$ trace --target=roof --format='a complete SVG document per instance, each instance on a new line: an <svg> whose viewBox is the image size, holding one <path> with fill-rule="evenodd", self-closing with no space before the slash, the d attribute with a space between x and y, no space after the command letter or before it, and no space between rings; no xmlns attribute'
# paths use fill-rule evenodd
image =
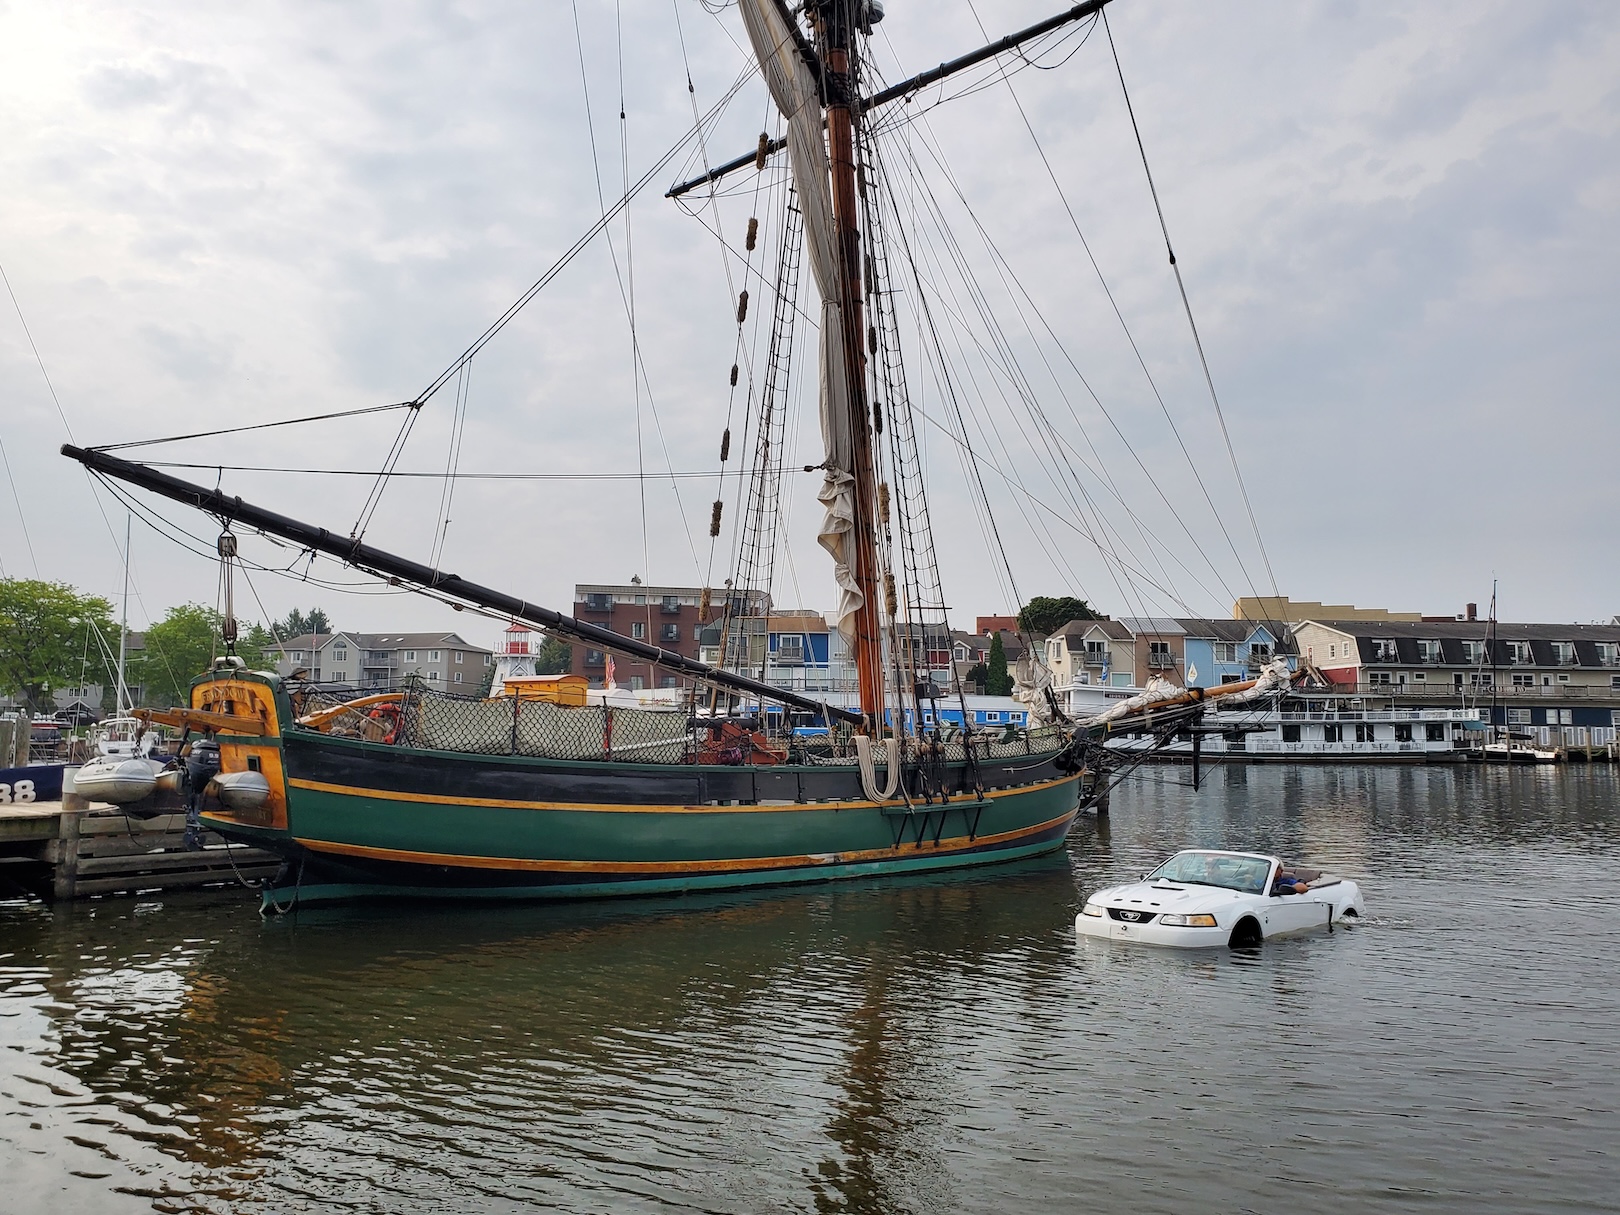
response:
<svg viewBox="0 0 1620 1215"><path fill-rule="evenodd" d="M1100 627L1106 635L1121 640L1130 638L1131 634L1119 621L1082 618L1069 621L1049 636L1066 638L1082 636Z"/></svg>
<svg viewBox="0 0 1620 1215"><path fill-rule="evenodd" d="M1486 621L1370 621L1310 620L1295 626L1313 624L1333 629L1356 638L1432 640L1484 640L1494 627L1497 641L1555 641L1620 642L1620 624L1494 623Z"/></svg>
<svg viewBox="0 0 1620 1215"><path fill-rule="evenodd" d="M304 650L322 649L338 639L354 644L357 648L379 650L449 648L492 653L488 648L470 644L453 632L424 632L360 633L340 631L332 633L306 634L281 641L281 648Z"/></svg>
<svg viewBox="0 0 1620 1215"><path fill-rule="evenodd" d="M1146 617L1123 617L1121 623L1127 627L1131 633L1138 636L1145 635L1177 636L1183 635L1185 631L1177 620L1170 618Z"/></svg>

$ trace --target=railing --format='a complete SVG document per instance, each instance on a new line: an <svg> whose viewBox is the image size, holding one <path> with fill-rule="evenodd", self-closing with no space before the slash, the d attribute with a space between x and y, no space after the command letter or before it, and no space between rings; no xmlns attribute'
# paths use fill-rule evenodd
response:
<svg viewBox="0 0 1620 1215"><path fill-rule="evenodd" d="M1148 659L1148 665L1150 669L1172 669L1181 664L1182 659L1173 653L1163 652L1151 652Z"/></svg>
<svg viewBox="0 0 1620 1215"><path fill-rule="evenodd" d="M665 597L660 604L660 613L667 615L677 615L682 611L682 606L678 599L671 597Z"/></svg>
<svg viewBox="0 0 1620 1215"><path fill-rule="evenodd" d="M1436 699L1453 698L1463 691L1473 701L1488 701L1494 692L1491 684L1467 684L1460 686L1438 682L1385 684L1359 683L1353 694L1347 685L1342 695L1352 694ZM1495 694L1498 699L1528 699L1620 701L1620 687L1563 683L1539 687L1516 687L1506 683L1495 684Z"/></svg>

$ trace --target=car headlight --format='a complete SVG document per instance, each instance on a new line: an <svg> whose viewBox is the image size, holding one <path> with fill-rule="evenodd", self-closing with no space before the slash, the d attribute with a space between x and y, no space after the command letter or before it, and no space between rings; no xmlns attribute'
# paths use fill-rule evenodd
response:
<svg viewBox="0 0 1620 1215"><path fill-rule="evenodd" d="M1213 928L1218 926L1215 916L1210 914L1164 914L1159 917L1159 923L1166 926L1203 927Z"/></svg>
<svg viewBox="0 0 1620 1215"><path fill-rule="evenodd" d="M1083 908L1081 914L1085 916L1098 917L1103 916L1103 911L1098 905L1088 902Z"/></svg>

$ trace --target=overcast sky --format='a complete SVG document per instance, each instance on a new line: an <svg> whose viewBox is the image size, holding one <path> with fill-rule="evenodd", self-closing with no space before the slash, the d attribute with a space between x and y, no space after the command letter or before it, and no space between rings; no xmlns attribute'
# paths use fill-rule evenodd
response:
<svg viewBox="0 0 1620 1215"><path fill-rule="evenodd" d="M911 233L984 481L1014 581L1010 585L963 471L934 361L912 333L908 350L952 622L1014 607L1014 595L1081 593L1106 611L1229 614L1232 595L1277 588L1295 597L1449 614L1500 586L1504 619L1605 621L1620 608L1616 552L1620 266L1620 8L1610 3L1226 3L1120 0L1109 10L1121 61L1265 551L1258 550L1195 356L1102 29L964 97L921 99L884 154L923 165L967 272L952 270L937 223ZM10 299L0 299L0 430L15 487L0 487L0 559L8 576L40 576L117 597L125 510L55 452L62 442L112 443L403 401L418 393L601 214L601 209L684 135L745 70L738 14L689 1L612 5L556 4L53 3L0 4L0 258L60 402L59 413ZM745 83L699 150L689 147L603 240L590 245L471 366L459 470L468 473L715 473L721 432L744 414L726 383L737 339L734 292L751 272L709 233L714 223L735 247L752 212L774 233L779 170L743 176L697 219L661 196L683 169L749 151L768 113L759 79ZM445 528L444 567L566 610L576 581L719 582L730 571L735 482L720 544L706 535L715 479L633 480L459 482ZM376 469L401 416L382 415L139 450L151 459L295 468ZM348 629L452 627L487 645L497 627L414 597L259 573L237 599L248 619L318 604ZM873 49L889 81L985 41L968 0L893 0ZM352 526L369 484L360 478L180 470L338 532ZM142 625L177 601L215 602L216 568L136 520L131 621ZM815 475L790 474L790 559L778 563L778 603L830 609L831 579L813 540ZM436 480L392 483L367 539L425 560L444 521ZM453 385L425 407L399 467L443 470L456 409ZM978 1L990 37L1047 15L1053 0ZM1035 410L977 353L997 332L1021 359ZM810 397L794 391L793 459L817 461ZM637 391L622 283L630 270L646 383ZM209 520L147 499L161 517L211 545ZM266 566L292 566L295 554L249 538L243 551ZM756 281L746 343L754 350L769 291ZM364 582L324 561L310 571L321 582ZM972 319L974 281L995 325Z"/></svg>

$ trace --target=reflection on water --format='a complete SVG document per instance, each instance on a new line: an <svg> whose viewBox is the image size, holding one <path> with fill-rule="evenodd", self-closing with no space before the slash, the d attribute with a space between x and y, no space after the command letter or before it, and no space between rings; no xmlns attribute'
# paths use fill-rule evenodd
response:
<svg viewBox="0 0 1620 1215"><path fill-rule="evenodd" d="M1619 876L1612 770L1229 768L1193 795L1181 769L1156 770L1115 793L1113 820L1080 824L1065 856L954 878L618 904L523 909L363 908L264 923L239 893L66 905L0 904L0 1172L17 1210L564 1210L857 1211L1180 1209L1191 1202L1244 1211L1313 1202L1344 1210L1609 1209L1620 1092L1608 1065L1620 1031L1620 998L1607 980L1620 954L1608 893ZM1372 923L1326 936L1269 945L1256 956L1184 955L1075 940L1071 922L1085 891L1133 876L1183 845L1258 847L1355 876L1366 888Z"/></svg>

